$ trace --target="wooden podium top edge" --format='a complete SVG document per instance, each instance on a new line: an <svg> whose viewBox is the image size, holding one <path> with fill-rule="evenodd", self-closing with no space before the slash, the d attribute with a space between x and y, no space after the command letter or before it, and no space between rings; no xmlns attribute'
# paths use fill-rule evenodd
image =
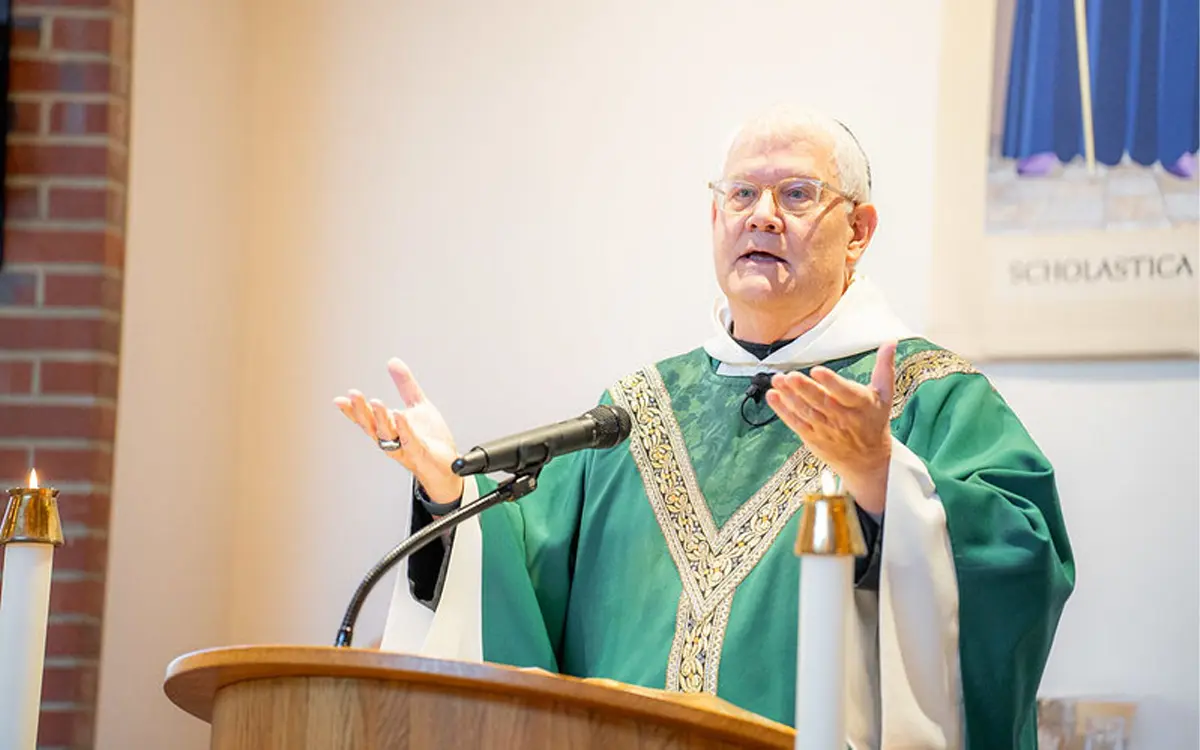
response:
<svg viewBox="0 0 1200 750"><path fill-rule="evenodd" d="M386 651L318 646L268 645L223 647L197 651L175 658L167 668L163 691L177 707L209 723L216 694L222 687L248 680L296 677L357 678L401 682L452 690L462 690L576 704L589 709L601 709L662 724L688 725L727 736L731 741L752 740L790 750L795 742L793 729L704 694L699 695L670 693L604 680L588 680L496 664L446 660Z"/></svg>

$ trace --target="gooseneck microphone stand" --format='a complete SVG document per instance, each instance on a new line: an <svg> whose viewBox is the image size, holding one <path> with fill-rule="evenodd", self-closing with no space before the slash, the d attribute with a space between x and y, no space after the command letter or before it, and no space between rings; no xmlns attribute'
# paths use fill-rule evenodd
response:
<svg viewBox="0 0 1200 750"><path fill-rule="evenodd" d="M392 567L448 530L500 503L514 501L534 491L537 486L537 478L546 461L522 467L518 473L500 483L496 489L474 502L460 507L413 534L394 548L369 571L356 590L348 606L334 643L334 647L351 647L355 624L365 600L373 588Z"/></svg>

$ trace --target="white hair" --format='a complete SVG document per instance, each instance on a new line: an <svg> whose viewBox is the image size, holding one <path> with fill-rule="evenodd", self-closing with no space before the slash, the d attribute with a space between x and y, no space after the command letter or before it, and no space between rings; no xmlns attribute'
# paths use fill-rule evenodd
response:
<svg viewBox="0 0 1200 750"><path fill-rule="evenodd" d="M776 107L751 117L736 129L729 139L721 160L718 174L723 174L728 158L734 147L751 138L785 138L816 134L826 137L831 145L833 159L837 173L836 177L840 189L861 203L869 202L871 198L871 176L868 158L860 143L847 126L840 121L823 113L786 107Z"/></svg>

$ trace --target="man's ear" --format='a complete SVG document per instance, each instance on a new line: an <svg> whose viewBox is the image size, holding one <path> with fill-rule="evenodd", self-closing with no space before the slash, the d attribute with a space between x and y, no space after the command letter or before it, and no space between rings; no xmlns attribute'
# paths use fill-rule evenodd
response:
<svg viewBox="0 0 1200 750"><path fill-rule="evenodd" d="M872 239L878 225L878 214L873 204L863 204L856 207L849 218L852 231L852 236L847 248L847 266L855 266L865 253Z"/></svg>

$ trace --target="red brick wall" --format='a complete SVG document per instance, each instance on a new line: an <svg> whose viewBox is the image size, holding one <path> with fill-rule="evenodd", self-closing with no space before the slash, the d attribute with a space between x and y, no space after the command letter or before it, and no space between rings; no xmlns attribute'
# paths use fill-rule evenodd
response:
<svg viewBox="0 0 1200 750"><path fill-rule="evenodd" d="M21 483L30 466L58 489L67 544L56 553L39 744L43 748L92 748L109 519L123 268L131 0L15 0L10 76L5 267L0 273L0 487Z"/></svg>

